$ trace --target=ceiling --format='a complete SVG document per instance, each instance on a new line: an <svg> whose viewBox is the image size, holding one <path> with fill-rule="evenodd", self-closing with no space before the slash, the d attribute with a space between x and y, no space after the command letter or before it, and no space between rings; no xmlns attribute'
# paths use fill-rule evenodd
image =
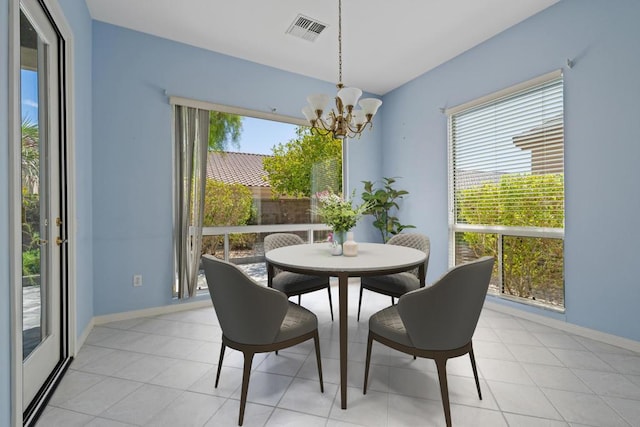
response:
<svg viewBox="0 0 640 427"><path fill-rule="evenodd" d="M288 71L335 83L338 77L338 0L148 0L142 1L120 0L86 0L93 19L143 32ZM559 1L550 0L344 0L342 5L343 49L343 81L346 86L355 86L372 93L382 95L445 62ZM313 42L285 33L299 13L328 25Z"/></svg>

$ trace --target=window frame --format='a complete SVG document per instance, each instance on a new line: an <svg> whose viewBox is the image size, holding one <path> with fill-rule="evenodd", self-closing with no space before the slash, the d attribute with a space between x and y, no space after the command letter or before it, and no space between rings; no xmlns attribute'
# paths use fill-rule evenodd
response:
<svg viewBox="0 0 640 427"><path fill-rule="evenodd" d="M453 121L454 116L472 109L492 104L502 98L506 98L532 89L537 86L559 79L563 79L563 73L560 69L473 100L457 106L449 108L444 111L447 117L448 183L448 240L449 244L448 255L448 261L449 267L454 267L456 260L456 234L466 232L496 234L498 239L496 267L498 274L496 278L499 291L495 296L545 308L563 313L567 304L563 297L563 306L555 306L550 304L537 302L528 298L514 296L505 293L503 280L504 272L502 242L505 236L559 239L564 242L566 214L566 206L563 207L563 228L545 227L532 227L497 225L481 225L457 223L454 177L455 177L455 163ZM562 81L562 96L564 104L564 81ZM566 187L564 183L563 197L566 201ZM562 163L564 169L564 136L563 137L563 158ZM562 112L564 133L564 106ZM563 255L563 283L564 281L564 259Z"/></svg>

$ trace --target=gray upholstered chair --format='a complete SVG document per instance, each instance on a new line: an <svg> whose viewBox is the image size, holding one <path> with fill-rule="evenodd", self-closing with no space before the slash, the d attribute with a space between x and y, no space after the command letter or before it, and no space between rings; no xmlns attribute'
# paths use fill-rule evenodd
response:
<svg viewBox="0 0 640 427"><path fill-rule="evenodd" d="M359 322L362 302L363 291L364 289L390 296L393 305L395 301L394 298L398 298L404 294L420 287L420 282L418 278L418 271L417 270L381 276L362 277L359 296L357 319ZM422 234L416 233L407 233L405 234L398 234L389 239L388 244L408 247L420 250L426 253L427 257L425 261L425 276L427 269L429 260L430 248L430 241L428 237Z"/></svg>
<svg viewBox="0 0 640 427"><path fill-rule="evenodd" d="M484 257L476 260L454 267L431 286L410 292L399 298L398 304L379 311L370 317L363 391L366 394L372 346L373 340L405 353L420 357L433 359L436 363L445 415L446 425L451 427L451 419L446 371L447 359L469 354L479 397L482 398L472 343L472 339L483 305L491 277L494 261L493 257Z"/></svg>
<svg viewBox="0 0 640 427"><path fill-rule="evenodd" d="M235 265L204 254L202 259L211 299L222 330L222 342L215 384L217 389L226 346L244 353L244 363L239 418L238 424L242 426L253 357L257 353L275 351L292 346L310 339L314 340L321 393L323 385L317 318L315 314L304 308L289 301L285 295L279 291L259 285Z"/></svg>
<svg viewBox="0 0 640 427"><path fill-rule="evenodd" d="M279 270L275 268L275 274L268 286L283 292L288 297L298 295L298 304L301 304L301 295L307 293L327 288L328 293L331 317L332 321L334 320L330 285L328 276L315 276ZM264 240L264 249L265 253L269 251L284 246L298 245L306 243L298 235L287 233L275 233L266 236Z"/></svg>

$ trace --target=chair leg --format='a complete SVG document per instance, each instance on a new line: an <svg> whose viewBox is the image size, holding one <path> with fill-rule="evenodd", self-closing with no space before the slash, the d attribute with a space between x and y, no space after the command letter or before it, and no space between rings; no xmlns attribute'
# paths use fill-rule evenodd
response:
<svg viewBox="0 0 640 427"><path fill-rule="evenodd" d="M242 384L239 417L238 425L242 427L244 415L247 397L248 387L250 375L254 353L250 352L244 352L244 364Z"/></svg>
<svg viewBox="0 0 640 427"><path fill-rule="evenodd" d="M359 298L359 302L357 316L357 321L359 321L360 317L361 306L362 302L363 290L362 284L360 287Z"/></svg>
<svg viewBox="0 0 640 427"><path fill-rule="evenodd" d="M442 402L445 415L446 426L451 427L452 423L451 421L450 406L449 398L448 393L448 387L446 369L446 365L447 361L446 357L439 357L435 359L437 367L438 374L440 385Z"/></svg>
<svg viewBox="0 0 640 427"><path fill-rule="evenodd" d="M327 287L328 293L329 303L330 307L331 319L333 322L334 320L333 310L332 303L331 289L329 284Z"/></svg>
<svg viewBox="0 0 640 427"><path fill-rule="evenodd" d="M392 305L392 306L395 305L395 300L393 296L391 297Z"/></svg>
<svg viewBox="0 0 640 427"><path fill-rule="evenodd" d="M363 394L366 394L368 382L368 377L370 365L371 352L372 348L372 347L373 338L370 332L368 336L367 348L366 357L365 370L364 377Z"/></svg>
<svg viewBox="0 0 640 427"><path fill-rule="evenodd" d="M301 294L299 294L298 297L298 305L301 305Z"/></svg>
<svg viewBox="0 0 640 427"><path fill-rule="evenodd" d="M324 393L323 379L322 372L321 360L320 351L319 335L317 329L316 330L314 334L314 342L316 355L318 372L321 392Z"/></svg>
<svg viewBox="0 0 640 427"><path fill-rule="evenodd" d="M474 375L477 389L480 401L481 399L482 401L482 397L481 390L479 380L473 349L471 348L469 352L472 368Z"/></svg>
<svg viewBox="0 0 640 427"><path fill-rule="evenodd" d="M215 383L215 387L213 387L217 389L220 376L225 350L225 345L224 342L221 346L219 361L217 371Z"/></svg>

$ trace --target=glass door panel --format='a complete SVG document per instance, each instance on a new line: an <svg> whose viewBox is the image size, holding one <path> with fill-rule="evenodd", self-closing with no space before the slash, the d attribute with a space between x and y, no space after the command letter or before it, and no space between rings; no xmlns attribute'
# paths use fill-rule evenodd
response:
<svg viewBox="0 0 640 427"><path fill-rule="evenodd" d="M22 242L23 329L23 359L27 358L47 334L46 314L46 298L47 244L47 225L46 216L41 214L48 210L46 193L41 192L40 188L47 188L46 177L46 170L41 173L41 168L46 168L46 146L41 146L40 141L39 113L38 52L39 38L36 31L22 11L20 16L21 38L21 110L22 115L21 132L21 182L22 204L21 210Z"/></svg>
<svg viewBox="0 0 640 427"><path fill-rule="evenodd" d="M61 272L62 248L60 243L62 218L61 197L63 187L61 179L59 77L58 35L39 2L33 0L22 0L20 10L20 84L21 124L20 146L21 152L20 176L22 288L22 341L23 365L22 380L23 410L27 409L36 397L62 357L61 340L61 291L62 287Z"/></svg>

